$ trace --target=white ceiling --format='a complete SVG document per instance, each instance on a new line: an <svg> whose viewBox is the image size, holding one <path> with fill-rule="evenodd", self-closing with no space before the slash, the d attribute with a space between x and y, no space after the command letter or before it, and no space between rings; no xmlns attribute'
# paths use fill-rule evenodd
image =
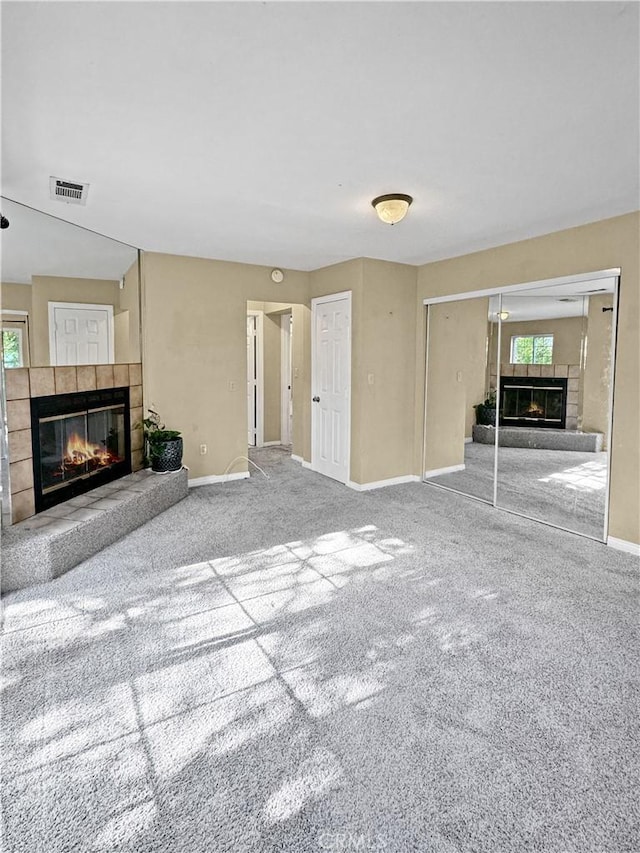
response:
<svg viewBox="0 0 640 853"><path fill-rule="evenodd" d="M423 263L619 214L639 208L639 4L615 2L408 3L395 2L170 2L2 3L2 194L148 250L309 269L360 256ZM392 190L411 194L416 198L405 221L391 228L377 221L369 202L373 197ZM49 200L50 175L91 184L86 208Z"/></svg>

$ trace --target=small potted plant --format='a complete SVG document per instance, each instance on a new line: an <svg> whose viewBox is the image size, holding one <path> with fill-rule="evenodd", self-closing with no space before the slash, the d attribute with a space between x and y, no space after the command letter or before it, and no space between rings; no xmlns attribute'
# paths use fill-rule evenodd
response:
<svg viewBox="0 0 640 853"><path fill-rule="evenodd" d="M476 425L487 425L496 426L496 394L495 390L490 390L483 402L474 406L476 417Z"/></svg>
<svg viewBox="0 0 640 853"><path fill-rule="evenodd" d="M183 440L179 431L166 429L156 411L149 409L148 417L143 419L142 423L145 439L145 456L151 467L152 471L163 473L177 471L182 467Z"/></svg>

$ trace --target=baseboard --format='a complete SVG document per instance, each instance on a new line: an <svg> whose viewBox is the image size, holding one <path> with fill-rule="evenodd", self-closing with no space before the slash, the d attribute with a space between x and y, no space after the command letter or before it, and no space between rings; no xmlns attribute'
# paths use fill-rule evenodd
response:
<svg viewBox="0 0 640 853"><path fill-rule="evenodd" d="M223 483L230 481L249 478L250 474L248 470L244 472L240 472L221 475L211 475L197 478L189 479L188 484L189 488L202 486L210 484Z"/></svg>
<svg viewBox="0 0 640 853"><path fill-rule="evenodd" d="M457 465L436 469L425 471L424 476L425 479L437 476L461 471L466 469L464 464Z"/></svg>
<svg viewBox="0 0 640 853"><path fill-rule="evenodd" d="M609 536L606 543L609 547L640 557L640 544L635 543Z"/></svg>
<svg viewBox="0 0 640 853"><path fill-rule="evenodd" d="M409 483L420 482L419 476L415 475L405 475L403 476L361 484L351 481L347 481L346 485L350 488L356 491L368 491L389 486L405 484Z"/></svg>
<svg viewBox="0 0 640 853"><path fill-rule="evenodd" d="M465 437L464 442L465 444L474 442L472 437Z"/></svg>
<svg viewBox="0 0 640 853"><path fill-rule="evenodd" d="M301 457L297 455L291 454L291 459L301 464L303 468L310 469L308 470L313 470L310 462L308 462Z"/></svg>
<svg viewBox="0 0 640 853"><path fill-rule="evenodd" d="M281 441L270 441L264 442L259 446L262 447L277 446L281 446Z"/></svg>

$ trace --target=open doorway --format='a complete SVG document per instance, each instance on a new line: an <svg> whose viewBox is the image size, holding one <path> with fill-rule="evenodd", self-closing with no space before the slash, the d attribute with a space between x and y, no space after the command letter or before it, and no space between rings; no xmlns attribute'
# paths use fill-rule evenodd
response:
<svg viewBox="0 0 640 853"><path fill-rule="evenodd" d="M296 422L301 421L303 401L300 389L296 400L295 380L300 368L294 368L294 351L296 336L296 326L301 323L304 306L289 303L247 301L247 423L249 448L280 446L292 452Z"/></svg>

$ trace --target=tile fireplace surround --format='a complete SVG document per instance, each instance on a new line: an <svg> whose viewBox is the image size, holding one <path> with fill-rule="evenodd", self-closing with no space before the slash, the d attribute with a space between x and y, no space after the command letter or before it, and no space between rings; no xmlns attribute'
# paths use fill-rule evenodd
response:
<svg viewBox="0 0 640 853"><path fill-rule="evenodd" d="M143 443L143 431L132 427L141 420L143 413L142 390L142 372L140 363L107 365L86 365L74 367L49 367L9 369L5 371L9 449L12 520L14 524L35 515L30 400L35 397L128 386L130 390L130 403L132 471L142 469Z"/></svg>

